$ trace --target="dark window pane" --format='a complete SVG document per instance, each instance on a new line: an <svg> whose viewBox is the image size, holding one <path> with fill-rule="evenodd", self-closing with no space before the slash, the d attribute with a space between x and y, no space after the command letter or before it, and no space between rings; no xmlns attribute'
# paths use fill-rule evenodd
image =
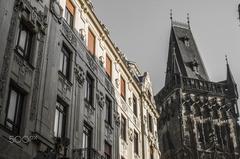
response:
<svg viewBox="0 0 240 159"><path fill-rule="evenodd" d="M10 87L9 90L8 102L7 109L6 119L5 123L7 128L17 134L19 133L19 130L21 122L21 113L23 102L23 96L21 92L16 89L12 87Z"/></svg>

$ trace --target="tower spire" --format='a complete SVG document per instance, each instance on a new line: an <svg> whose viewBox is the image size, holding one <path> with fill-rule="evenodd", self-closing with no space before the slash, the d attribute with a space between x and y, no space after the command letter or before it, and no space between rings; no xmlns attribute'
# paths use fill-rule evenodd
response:
<svg viewBox="0 0 240 159"><path fill-rule="evenodd" d="M187 23L190 30L190 17L188 12L187 14Z"/></svg>
<svg viewBox="0 0 240 159"><path fill-rule="evenodd" d="M229 64L228 59L226 54L225 57L227 68L227 77L226 82L228 89L228 94L229 96L234 98L238 98L238 95L237 86L233 77Z"/></svg>
<svg viewBox="0 0 240 159"><path fill-rule="evenodd" d="M170 14L171 26L173 21L173 16L172 9L170 9Z"/></svg>

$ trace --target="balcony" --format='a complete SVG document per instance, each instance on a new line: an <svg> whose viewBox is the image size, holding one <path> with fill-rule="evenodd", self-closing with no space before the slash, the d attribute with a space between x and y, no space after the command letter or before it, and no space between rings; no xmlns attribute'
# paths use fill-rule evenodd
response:
<svg viewBox="0 0 240 159"><path fill-rule="evenodd" d="M80 148L82 149L77 149L73 150L73 159L105 159L105 157L100 154L99 153L99 152L92 148Z"/></svg>
<svg viewBox="0 0 240 159"><path fill-rule="evenodd" d="M165 86L158 94L158 99L164 99L169 93L175 89L180 88L181 88L185 91L195 91L201 93L208 93L208 94L224 96L225 91L225 85L220 83L213 82L197 79L185 77L178 74L174 74L176 75L173 75L172 79L168 81L168 82Z"/></svg>

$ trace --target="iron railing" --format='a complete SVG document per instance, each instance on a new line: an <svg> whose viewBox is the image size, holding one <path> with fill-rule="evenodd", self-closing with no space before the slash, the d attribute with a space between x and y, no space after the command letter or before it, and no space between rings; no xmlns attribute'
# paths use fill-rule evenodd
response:
<svg viewBox="0 0 240 159"><path fill-rule="evenodd" d="M92 148L80 148L82 149L77 149L73 150L73 159L104 159L106 158L99 153L99 152Z"/></svg>

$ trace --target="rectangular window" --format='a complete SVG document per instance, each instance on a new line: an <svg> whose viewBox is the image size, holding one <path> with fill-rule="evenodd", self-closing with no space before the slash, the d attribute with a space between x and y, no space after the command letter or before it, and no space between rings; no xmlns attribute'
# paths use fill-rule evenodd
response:
<svg viewBox="0 0 240 159"><path fill-rule="evenodd" d="M106 105L106 110L105 121L110 125L111 125L112 115L112 102L107 96L105 101Z"/></svg>
<svg viewBox="0 0 240 159"><path fill-rule="evenodd" d="M6 117L5 124L7 128L8 129L16 134L20 134L19 133L21 122L21 116L22 112L21 112L23 108L23 100L24 96L23 95L20 91L15 88L11 86L10 85L8 97L7 111Z"/></svg>
<svg viewBox="0 0 240 159"><path fill-rule="evenodd" d="M91 151L90 153L92 138L92 129L88 124L84 123L83 130L82 146L83 150L84 148L83 154L83 158L86 159L90 159Z"/></svg>
<svg viewBox="0 0 240 159"><path fill-rule="evenodd" d="M65 136L65 132L66 116L66 109L58 100L56 103L55 117L54 126L54 136L56 137L60 137L60 138Z"/></svg>
<svg viewBox="0 0 240 159"><path fill-rule="evenodd" d="M69 50L68 49L64 44L61 50L60 57L59 71L68 79L69 79L70 73L70 54L71 54Z"/></svg>
<svg viewBox="0 0 240 159"><path fill-rule="evenodd" d="M88 35L88 48L89 52L93 55L95 55L95 36L91 30L89 28Z"/></svg>
<svg viewBox="0 0 240 159"><path fill-rule="evenodd" d="M136 117L138 116L138 112L137 103L137 99L135 95L133 93L133 112Z"/></svg>
<svg viewBox="0 0 240 159"><path fill-rule="evenodd" d="M105 159L111 159L112 157L112 151L111 153L112 149L111 151L112 148L110 144L108 144L105 140L105 149L104 153L105 155Z"/></svg>
<svg viewBox="0 0 240 159"><path fill-rule="evenodd" d="M149 130L152 134L153 130L153 126L152 117L150 113L148 115L148 124Z"/></svg>
<svg viewBox="0 0 240 159"><path fill-rule="evenodd" d="M127 137L126 136L126 125L127 127L126 123L126 119L122 114L121 119L121 137L125 142Z"/></svg>
<svg viewBox="0 0 240 159"><path fill-rule="evenodd" d="M66 7L65 14L65 18L70 27L73 28L73 22L74 18L75 8L70 0L66 0Z"/></svg>
<svg viewBox="0 0 240 159"><path fill-rule="evenodd" d="M120 82L120 87L121 91L120 89L121 93L120 91L121 96L125 101L126 99L126 86L125 81L121 75Z"/></svg>
<svg viewBox="0 0 240 159"><path fill-rule="evenodd" d="M21 22L19 26L19 30L17 44L17 49L20 55L21 55L25 58L23 59L29 60L30 56L30 54L32 46L33 33Z"/></svg>
<svg viewBox="0 0 240 159"><path fill-rule="evenodd" d="M139 143L138 138L138 134L134 129L134 153L137 154L139 153L138 146L138 141Z"/></svg>
<svg viewBox="0 0 240 159"><path fill-rule="evenodd" d="M112 62L108 55L106 55L106 73L109 79L111 80L112 76Z"/></svg>
<svg viewBox="0 0 240 159"><path fill-rule="evenodd" d="M93 99L94 95L93 97L94 87L94 81L92 77L88 74L87 74L86 78L86 82L85 97L85 101L92 106L93 106L93 101L94 101Z"/></svg>

